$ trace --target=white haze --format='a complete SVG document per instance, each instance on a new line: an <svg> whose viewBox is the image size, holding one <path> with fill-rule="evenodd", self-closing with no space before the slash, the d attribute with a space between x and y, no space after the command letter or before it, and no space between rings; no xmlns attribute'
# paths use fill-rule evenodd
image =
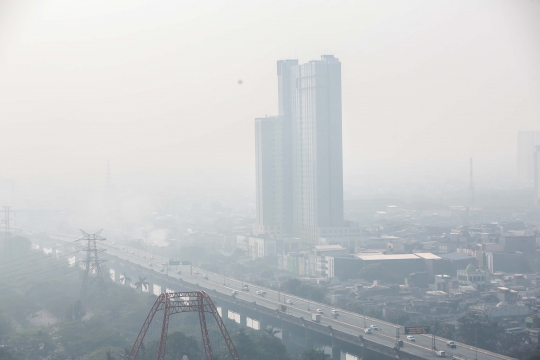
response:
<svg viewBox="0 0 540 360"><path fill-rule="evenodd" d="M276 59L297 58L303 63L331 52L342 61L343 94L344 180L346 189L399 187L406 183L467 188L468 158L475 157L475 178L482 186L505 186L514 182L517 130L540 130L540 1L505 1L116 1L4 0L0 2L0 121L1 181L0 201L26 207L76 206L82 198L93 199L83 206L100 209L107 160L111 162L114 186L135 204L124 211L141 218L145 208L159 203L168 194L188 198L187 189L207 191L208 198L229 192L251 198L254 191L254 118L277 113Z"/></svg>

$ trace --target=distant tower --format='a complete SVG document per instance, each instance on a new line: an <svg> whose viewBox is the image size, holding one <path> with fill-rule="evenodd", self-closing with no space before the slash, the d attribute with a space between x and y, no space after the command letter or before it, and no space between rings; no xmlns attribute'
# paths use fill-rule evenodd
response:
<svg viewBox="0 0 540 360"><path fill-rule="evenodd" d="M520 184L532 188L535 183L535 166L534 162L536 149L536 145L540 145L540 131L520 131L517 136L517 160L518 180Z"/></svg>
<svg viewBox="0 0 540 360"><path fill-rule="evenodd" d="M469 189L469 208L473 208L475 200L475 192L473 178L473 160L474 159L470 158L470 170Z"/></svg>
<svg viewBox="0 0 540 360"><path fill-rule="evenodd" d="M89 284L89 279L93 276L98 285L102 294L106 293L105 283L101 268L102 260L99 260L98 254L105 250L97 250L97 241L102 241L107 240L100 236L101 230L93 234L89 234L82 230L83 237L76 240L77 241L82 241L86 242L81 251L86 253L86 258L84 261L85 272L81 289L81 301L85 298Z"/></svg>
<svg viewBox="0 0 540 360"><path fill-rule="evenodd" d="M112 189L112 185L110 167L110 163L111 162L107 161L106 179L106 192L109 193L110 193Z"/></svg>

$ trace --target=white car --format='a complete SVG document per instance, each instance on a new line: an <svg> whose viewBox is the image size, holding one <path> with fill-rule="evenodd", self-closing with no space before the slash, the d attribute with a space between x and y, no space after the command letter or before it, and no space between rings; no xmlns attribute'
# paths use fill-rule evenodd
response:
<svg viewBox="0 0 540 360"><path fill-rule="evenodd" d="M256 290L256 294L262 296L266 294L266 292L262 290L258 290L257 292Z"/></svg>
<svg viewBox="0 0 540 360"><path fill-rule="evenodd" d="M195 271L194 274L198 275L199 273L199 271Z"/></svg>
<svg viewBox="0 0 540 360"><path fill-rule="evenodd" d="M287 299L286 302L288 304L293 305L294 304L292 300L291 299Z"/></svg>
<svg viewBox="0 0 540 360"><path fill-rule="evenodd" d="M233 290L232 293L232 295L236 295L239 293L235 290Z"/></svg>
<svg viewBox="0 0 540 360"><path fill-rule="evenodd" d="M323 310L321 309L316 309L316 312L320 314L323 314Z"/></svg>
<svg viewBox="0 0 540 360"><path fill-rule="evenodd" d="M370 325L370 329L374 330L379 331L379 330L378 326L374 325Z"/></svg>
<svg viewBox="0 0 540 360"><path fill-rule="evenodd" d="M149 263L148 266L151 267L154 265L151 263Z"/></svg>
<svg viewBox="0 0 540 360"><path fill-rule="evenodd" d="M410 335L408 335L407 338L408 341L415 342L415 337Z"/></svg>
<svg viewBox="0 0 540 360"><path fill-rule="evenodd" d="M372 334L372 330L369 328L365 328L364 331L366 334Z"/></svg>
<svg viewBox="0 0 540 360"><path fill-rule="evenodd" d="M331 312L334 316L338 316L339 315L339 311L336 309L332 309Z"/></svg>
<svg viewBox="0 0 540 360"><path fill-rule="evenodd" d="M443 350L439 351L436 351L436 355L439 357L446 357L446 355L445 351L441 351Z"/></svg>

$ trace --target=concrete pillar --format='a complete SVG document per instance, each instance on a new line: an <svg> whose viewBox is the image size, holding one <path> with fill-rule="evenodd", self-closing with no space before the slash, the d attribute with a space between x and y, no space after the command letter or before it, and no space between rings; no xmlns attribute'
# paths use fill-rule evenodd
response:
<svg viewBox="0 0 540 360"><path fill-rule="evenodd" d="M341 350L337 345L333 344L332 349L332 359L335 360L340 360L341 358Z"/></svg>
<svg viewBox="0 0 540 360"><path fill-rule="evenodd" d="M290 333L288 329L284 328L282 330L282 340L284 343L288 343L290 339Z"/></svg>
<svg viewBox="0 0 540 360"><path fill-rule="evenodd" d="M247 326L247 316L244 314L240 313L240 325L243 326Z"/></svg>
<svg viewBox="0 0 540 360"><path fill-rule="evenodd" d="M257 319L259 322L260 329L263 330L268 328L268 322L261 316L260 315L258 319Z"/></svg>

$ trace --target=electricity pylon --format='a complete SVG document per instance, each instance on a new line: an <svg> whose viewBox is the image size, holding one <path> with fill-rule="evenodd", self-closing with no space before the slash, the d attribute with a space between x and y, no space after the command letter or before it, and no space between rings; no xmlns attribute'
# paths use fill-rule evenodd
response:
<svg viewBox="0 0 540 360"><path fill-rule="evenodd" d="M80 298L81 296L81 301L85 298L89 285L89 281L92 276L97 283L99 288L103 295L106 294L106 288L104 279L101 268L101 263L105 262L99 259L98 254L106 250L97 250L97 242L107 240L100 236L101 230L93 234L89 234L82 230L81 231L84 236L75 241L85 241L86 243L81 251L86 253L86 259L83 261L85 270L82 284Z"/></svg>

